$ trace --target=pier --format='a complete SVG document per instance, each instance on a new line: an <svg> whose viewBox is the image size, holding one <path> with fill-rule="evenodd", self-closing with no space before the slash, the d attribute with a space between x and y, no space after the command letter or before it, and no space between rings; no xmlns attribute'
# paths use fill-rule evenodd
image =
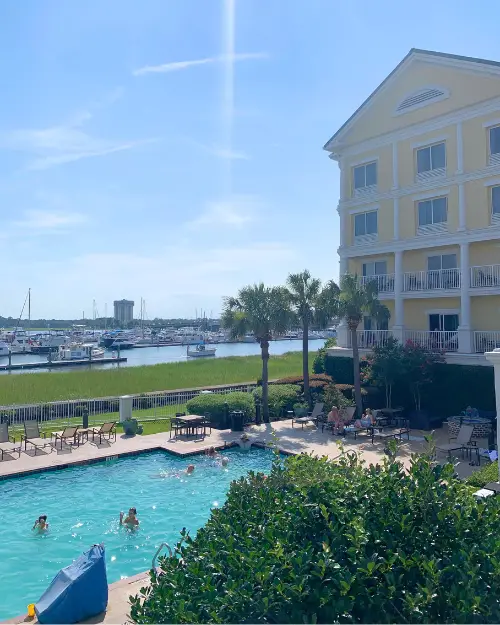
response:
<svg viewBox="0 0 500 625"><path fill-rule="evenodd" d="M23 363L16 363L8 365L0 365L0 371L24 370L31 369L43 369L62 368L75 366L120 363L128 361L126 357L120 357L118 358L103 358L92 360L87 359L81 360L68 360L39 362Z"/></svg>

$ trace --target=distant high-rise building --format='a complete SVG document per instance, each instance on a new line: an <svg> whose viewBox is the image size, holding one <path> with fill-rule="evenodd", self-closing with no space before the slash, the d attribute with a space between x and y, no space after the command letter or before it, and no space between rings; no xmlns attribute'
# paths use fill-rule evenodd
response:
<svg viewBox="0 0 500 625"><path fill-rule="evenodd" d="M114 318L118 320L121 324L125 325L129 323L133 320L133 315L134 301L127 300L123 299L124 300L114 301Z"/></svg>

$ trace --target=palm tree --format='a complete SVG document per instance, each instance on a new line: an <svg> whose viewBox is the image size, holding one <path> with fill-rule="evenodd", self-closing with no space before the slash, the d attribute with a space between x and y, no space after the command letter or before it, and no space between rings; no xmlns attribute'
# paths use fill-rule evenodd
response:
<svg viewBox="0 0 500 625"><path fill-rule="evenodd" d="M351 335L351 341L353 356L355 398L358 415L362 415L362 405L358 346L357 337L357 329L362 320L364 315L369 316L378 323L387 321L390 317L390 313L387 307L378 300L378 288L375 280L361 284L357 275L346 274L340 278L340 288L336 304L338 317L345 319ZM330 285L333 290L336 285Z"/></svg>
<svg viewBox="0 0 500 625"><path fill-rule="evenodd" d="M286 282L289 293L290 302L294 313L303 330L303 343L302 347L303 357L303 380L305 401L310 402L309 383L309 350L308 337L310 325L314 323L319 327L325 327L333 315L334 309L335 294L328 285L323 290L320 279L312 278L310 273L307 269L300 273L289 275Z"/></svg>
<svg viewBox="0 0 500 625"><path fill-rule="evenodd" d="M291 315L287 290L282 287L265 287L263 283L247 286L241 289L236 298L231 297L225 298L223 312L221 318L222 327L229 329L232 337L236 339L252 331L261 348L262 366L262 410L264 422L269 423L268 392L268 377L269 343L274 334L279 334L285 332L290 322Z"/></svg>

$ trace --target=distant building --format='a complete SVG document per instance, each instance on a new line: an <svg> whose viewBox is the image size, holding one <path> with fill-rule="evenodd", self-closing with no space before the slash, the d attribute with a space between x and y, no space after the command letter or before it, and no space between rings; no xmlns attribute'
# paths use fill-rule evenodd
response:
<svg viewBox="0 0 500 625"><path fill-rule="evenodd" d="M129 323L133 320L133 315L134 301L127 300L123 299L124 300L114 301L114 318L118 320L120 324L125 325Z"/></svg>

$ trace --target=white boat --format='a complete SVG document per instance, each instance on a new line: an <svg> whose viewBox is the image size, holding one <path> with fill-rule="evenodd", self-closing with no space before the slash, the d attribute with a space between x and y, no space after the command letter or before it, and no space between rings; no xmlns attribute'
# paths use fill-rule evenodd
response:
<svg viewBox="0 0 500 625"><path fill-rule="evenodd" d="M70 341L69 337L63 334L55 334L47 333L34 336L31 347L31 351L38 354L41 353L56 352L60 347L69 343Z"/></svg>
<svg viewBox="0 0 500 625"><path fill-rule="evenodd" d="M1 341L0 344L0 357L4 356L8 356L9 354L10 349L8 344L5 342Z"/></svg>
<svg viewBox="0 0 500 625"><path fill-rule="evenodd" d="M215 356L216 351L216 347L211 347L213 346L208 347L204 344L200 342L193 350L189 345L187 348L187 357L204 357Z"/></svg>
<svg viewBox="0 0 500 625"><path fill-rule="evenodd" d="M242 338L242 342L247 343L254 343L256 340L254 335L252 334L247 334Z"/></svg>
<svg viewBox="0 0 500 625"><path fill-rule="evenodd" d="M116 350L119 349L121 350L126 349L130 349L134 347L134 341L130 339L128 339L124 337L117 337L113 342L108 349Z"/></svg>
<svg viewBox="0 0 500 625"><path fill-rule="evenodd" d="M17 330L17 329L12 332L7 332L2 336L2 340L6 342L10 347L12 354L31 353L32 341L25 331L23 329Z"/></svg>
<svg viewBox="0 0 500 625"><path fill-rule="evenodd" d="M80 344L73 344L66 346L61 346L58 351L56 358L59 360L96 360L104 357L105 353L104 349L97 347L93 344L85 343Z"/></svg>

